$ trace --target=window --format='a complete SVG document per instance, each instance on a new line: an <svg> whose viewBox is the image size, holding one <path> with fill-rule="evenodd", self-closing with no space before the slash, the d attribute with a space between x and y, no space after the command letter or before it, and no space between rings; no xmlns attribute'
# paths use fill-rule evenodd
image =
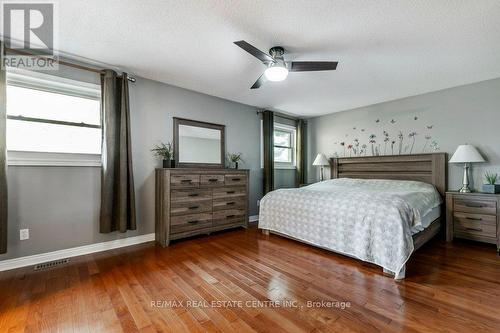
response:
<svg viewBox="0 0 500 333"><path fill-rule="evenodd" d="M288 126L276 123L274 125L274 160L276 168L295 168L295 149L296 131L295 127Z"/></svg>
<svg viewBox="0 0 500 333"><path fill-rule="evenodd" d="M91 155L95 156L101 153L100 87L94 84L90 84L44 74L16 70L12 71L7 72L7 149L9 153L9 160L19 155L26 156L27 152L32 152L31 161L44 155L39 153L51 153L44 156L54 156L54 153ZM65 155L65 160L75 160L66 156Z"/></svg>

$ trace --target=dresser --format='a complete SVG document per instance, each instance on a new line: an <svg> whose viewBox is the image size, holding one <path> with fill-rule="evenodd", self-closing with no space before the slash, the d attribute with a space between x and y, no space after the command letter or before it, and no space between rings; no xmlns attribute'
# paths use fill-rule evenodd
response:
<svg viewBox="0 0 500 333"><path fill-rule="evenodd" d="M238 227L247 227L248 221L248 208L249 170L223 169L168 168L162 168L155 171L156 190L155 233L156 242L163 246L168 246L170 241L200 234L209 234L215 231Z"/></svg>
<svg viewBox="0 0 500 333"><path fill-rule="evenodd" d="M447 241L451 241L455 238L461 238L479 241L487 243L496 244L498 252L500 248L500 194L448 192L446 194L446 208L447 212L446 221L446 237Z"/></svg>

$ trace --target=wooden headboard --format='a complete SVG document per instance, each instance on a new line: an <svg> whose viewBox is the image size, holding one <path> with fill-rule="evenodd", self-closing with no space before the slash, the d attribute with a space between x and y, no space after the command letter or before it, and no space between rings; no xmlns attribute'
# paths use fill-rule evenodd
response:
<svg viewBox="0 0 500 333"><path fill-rule="evenodd" d="M447 177L447 153L431 153L429 154L401 155L362 157L338 158L331 158L331 178L354 178L377 179L412 180L429 183L434 185L443 197L446 191Z"/></svg>

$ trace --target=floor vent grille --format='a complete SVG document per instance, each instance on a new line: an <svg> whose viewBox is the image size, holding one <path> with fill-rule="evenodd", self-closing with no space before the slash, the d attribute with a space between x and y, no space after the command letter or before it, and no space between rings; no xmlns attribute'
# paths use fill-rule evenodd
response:
<svg viewBox="0 0 500 333"><path fill-rule="evenodd" d="M34 271L44 270L59 266L69 263L70 259L60 259L62 260L57 260L49 262L38 264L34 266Z"/></svg>

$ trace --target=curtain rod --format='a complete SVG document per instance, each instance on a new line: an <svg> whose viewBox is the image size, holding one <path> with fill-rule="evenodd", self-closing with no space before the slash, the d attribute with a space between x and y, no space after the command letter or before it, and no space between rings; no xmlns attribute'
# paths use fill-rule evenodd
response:
<svg viewBox="0 0 500 333"><path fill-rule="evenodd" d="M278 112L272 111L276 117L284 118L290 120L296 121L303 118L295 117L297 118L295 118L291 116L286 115ZM260 110L256 112L258 113L256 114L261 114L266 110Z"/></svg>
<svg viewBox="0 0 500 333"><path fill-rule="evenodd" d="M71 67L77 69L84 70L100 74L101 73L103 69L100 69L81 65L69 62L62 60L58 60L57 62L62 65L69 67ZM13 49L9 48L5 48L5 51L11 53L21 55L32 56L36 57L40 55L38 55L32 54L18 50ZM135 77L127 76L128 81L132 82L136 82L136 78Z"/></svg>

